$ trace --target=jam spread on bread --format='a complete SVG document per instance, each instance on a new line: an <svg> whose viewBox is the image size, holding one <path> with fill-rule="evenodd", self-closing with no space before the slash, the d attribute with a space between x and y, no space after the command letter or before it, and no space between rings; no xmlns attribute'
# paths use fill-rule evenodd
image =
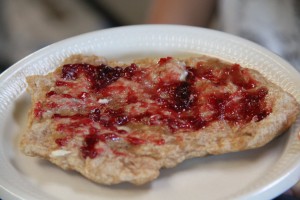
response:
<svg viewBox="0 0 300 200"><path fill-rule="evenodd" d="M162 126L168 129L173 134L179 131L189 132L201 129L218 120L224 120L233 125L247 123L251 121L259 121L267 117L272 110L265 104L265 98L268 93L268 89L260 86L248 72L237 64L230 65L220 68L208 65L204 62L198 62L196 67L182 66L181 72L175 71L170 73L162 70L153 71L149 68L141 68L136 64L120 67L113 67L103 64L97 66L82 63L72 64L65 64L61 69L61 75L57 79L55 83L56 88L46 93L47 100L43 105L39 101L35 106L35 116L40 119L45 111L66 106L71 110L75 107L80 108L80 113L75 113L71 115L53 114L52 119L57 120L57 131L66 135L55 140L57 146L64 146L76 134L84 135L83 145L80 149L84 158L94 158L104 150L95 147L98 142L110 143L121 142L131 145L142 145L149 142L159 146L165 143L164 138L150 138L134 133L130 133L125 130L117 130L121 126L131 126L135 124L143 124L153 126ZM164 66L173 67L171 56L158 61L156 68ZM61 101L61 99L72 99L77 101ZM119 152L116 154L124 156L125 153ZM231 90L225 90L230 84ZM157 80L157 76L163 77ZM120 94L120 98L114 98Z"/></svg>
<svg viewBox="0 0 300 200"><path fill-rule="evenodd" d="M216 58L204 55L199 55L191 57L168 57L160 58L146 57L130 61L110 60L101 56L76 54L65 59L54 71L44 75L34 75L26 77L28 85L27 90L31 97L32 105L29 111L27 129L21 136L19 142L20 151L29 156L35 156L46 159L65 170L75 170L87 178L97 183L108 185L129 182L138 185L144 184L158 178L161 168L172 168L187 159L242 151L262 147L286 131L296 120L300 112L300 106L296 98L266 78L258 71L265 66L252 66L258 70L248 68ZM229 162L224 160L219 162Z"/></svg>

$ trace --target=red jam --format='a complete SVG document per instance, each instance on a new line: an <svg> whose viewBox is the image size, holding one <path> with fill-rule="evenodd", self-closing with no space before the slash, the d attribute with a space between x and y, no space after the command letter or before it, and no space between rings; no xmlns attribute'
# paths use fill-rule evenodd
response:
<svg viewBox="0 0 300 200"><path fill-rule="evenodd" d="M259 121L265 118L271 111L265 108L265 102L263 101L268 92L266 88L263 87L253 91L247 91L237 92L237 94L230 95L229 93L225 93L213 94L209 95L208 99L208 103L212 106L215 111L213 118L213 120L224 120L234 122L239 122L246 123L252 120ZM235 101L234 98L239 98L239 101Z"/></svg>
<svg viewBox="0 0 300 200"><path fill-rule="evenodd" d="M86 64L68 64L63 66L62 73L62 78L69 81L74 80L76 80L82 73L86 78L86 80L90 82L92 91L93 90L99 90L106 87L116 81L121 77L123 77L129 79L132 77L137 69L137 66L134 64L130 64L132 65L125 67L127 68L115 67L113 68L103 64L99 66L97 66ZM67 84L70 82L65 83L67 82L58 81L55 85L60 86Z"/></svg>
<svg viewBox="0 0 300 200"><path fill-rule="evenodd" d="M41 102L37 102L39 103L36 103L34 110L34 116L39 119L41 119L43 114L45 111L45 110L41 108L43 107Z"/></svg>
<svg viewBox="0 0 300 200"><path fill-rule="evenodd" d="M135 137L127 136L127 138L126 138L129 143L135 145L139 145L147 143L146 142L146 140Z"/></svg>
<svg viewBox="0 0 300 200"><path fill-rule="evenodd" d="M195 68L185 67L188 72L185 81L179 80L153 82L149 77L147 69L139 68L135 63L125 67L110 67L104 64L97 66L86 64L68 64L63 66L60 78L56 81L56 85L60 90L52 90L46 93L46 109L55 109L62 105L55 102L56 97L86 102L85 107L81 104L74 104L80 113L71 115L55 114L51 117L58 122L57 131L69 137L55 139L56 145L63 146L68 145L68 140L78 134L85 135L81 151L83 158L94 158L102 153L103 149L96 147L100 141L109 145L115 142L126 142L130 145L136 146L150 143L156 145L164 145L166 141L162 138L146 138L121 129L117 127L135 124L141 124L153 126L163 126L167 128L174 134L181 130L186 132L199 130L218 120L224 120L230 125L243 124L253 121L257 122L264 119L271 113L271 109L266 105L265 98L269 91L250 76L247 70L241 68L238 64L230 65L220 68L199 62ZM114 94L113 99L126 94L125 98L112 103L108 102L102 104L98 103L98 98L111 97L107 94ZM139 93L135 93L130 84L113 86L117 81L124 82L124 80L134 85L139 84L139 90L143 91L143 96ZM41 118L45 108L38 102L34 111L35 117ZM155 67L162 67L171 61L172 57L160 58ZM79 79L88 83L88 88L76 88ZM232 92L227 92L221 89L229 85L235 88ZM111 149L117 156L126 154L116 149ZM127 106L140 106L135 108L136 112L126 110ZM74 92L69 91L70 86Z"/></svg>
<svg viewBox="0 0 300 200"><path fill-rule="evenodd" d="M163 58L160 58L159 62L158 63L159 65L163 65L172 60L172 57L167 57Z"/></svg>
<svg viewBox="0 0 300 200"><path fill-rule="evenodd" d="M83 158L87 158L88 157L92 159L94 158L104 150L100 148L96 149L98 148L95 147L97 143L98 143L100 139L97 134L90 134L85 137L84 144L81 148L81 150Z"/></svg>
<svg viewBox="0 0 300 200"><path fill-rule="evenodd" d="M46 93L46 97L50 97L57 94L55 91L48 91L50 92Z"/></svg>
<svg viewBox="0 0 300 200"><path fill-rule="evenodd" d="M157 145L164 145L165 144L165 140L163 139L156 139L158 140L153 140L153 144L154 143Z"/></svg>
<svg viewBox="0 0 300 200"><path fill-rule="evenodd" d="M113 133L104 133L98 136L99 138L102 142L113 141L121 139L119 137L119 136Z"/></svg>
<svg viewBox="0 0 300 200"><path fill-rule="evenodd" d="M64 81L56 81L56 86L63 86L72 87L75 85L73 83Z"/></svg>
<svg viewBox="0 0 300 200"><path fill-rule="evenodd" d="M193 104L197 95L197 93L193 91L192 84L185 82L178 81L173 83L174 84L159 86L156 92L160 96L155 100L164 107L169 108L178 112L188 110ZM164 93L164 98L160 97L163 96L159 94Z"/></svg>
<svg viewBox="0 0 300 200"><path fill-rule="evenodd" d="M188 68L189 72L192 74L192 77L196 77L199 79L205 79L216 85L227 85L229 81L230 82L239 87L244 89L248 89L255 88L256 86L256 81L250 77L246 70L241 70L241 69L240 65L236 64L234 64L231 66L223 68L220 70L216 70L211 66L207 66L202 63L198 63L196 68Z"/></svg>
<svg viewBox="0 0 300 200"><path fill-rule="evenodd" d="M55 140L55 143L59 146L66 146L68 143L69 138L65 137L66 138L59 138Z"/></svg>

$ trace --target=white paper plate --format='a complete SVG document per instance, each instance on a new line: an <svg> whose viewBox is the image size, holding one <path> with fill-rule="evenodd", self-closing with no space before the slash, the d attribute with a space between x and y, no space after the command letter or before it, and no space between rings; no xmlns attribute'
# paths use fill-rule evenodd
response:
<svg viewBox="0 0 300 200"><path fill-rule="evenodd" d="M29 98L25 91L26 86L25 77L34 74L45 74L51 71L66 57L74 53L93 54L101 55L109 58L126 60L146 56L175 56L193 54L205 54L217 57L233 62L239 63L243 66L257 69L271 80L281 86L295 96L300 103L300 76L297 71L279 57L259 46L243 39L216 31L192 27L165 25L140 25L103 30L82 35L53 44L23 59L4 72L0 77L0 197L6 200L14 199L37 200L71 199L76 200L87 199L91 200L108 199L120 200L163 199L261 199L270 199L280 194L297 182L300 175L300 141L298 135L300 127L300 119L295 123L286 134L262 148L243 152L188 160L173 169L164 169L158 179L149 184L142 186L134 186L126 183L114 186L106 186L94 184L74 172L66 172L43 160L27 157L21 154L17 147L17 137L24 128L24 124L29 103Z"/></svg>

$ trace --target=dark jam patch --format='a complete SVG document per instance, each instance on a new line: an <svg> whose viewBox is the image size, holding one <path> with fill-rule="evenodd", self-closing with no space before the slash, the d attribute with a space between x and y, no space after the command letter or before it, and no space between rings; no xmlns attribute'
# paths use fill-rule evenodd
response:
<svg viewBox="0 0 300 200"><path fill-rule="evenodd" d="M272 112L268 109L266 107L264 100L269 91L263 87L256 90L244 91L239 91L235 94L223 93L216 94L212 94L208 96L208 102L213 108L214 114L211 119L212 121L217 120L225 120L230 122L243 123L247 123L253 120L257 122L263 119ZM234 100L238 98L240 100Z"/></svg>
<svg viewBox="0 0 300 200"><path fill-rule="evenodd" d="M159 65L163 65L172 60L172 57L167 57L163 58L160 58L159 62L158 63Z"/></svg>
<svg viewBox="0 0 300 200"><path fill-rule="evenodd" d="M257 82L252 79L246 80L245 77L250 77L244 72L246 71L241 70L241 69L240 65L236 64L234 64L229 71L229 75L232 82L234 84L237 86L241 87L245 89L250 89L255 87Z"/></svg>
<svg viewBox="0 0 300 200"><path fill-rule="evenodd" d="M81 151L83 158L87 158L88 157L92 159L98 156L103 150L104 149L98 148L98 149L95 147L97 143L98 143L100 139L98 135L96 134L90 134L86 136L85 136L84 140L84 144L81 148Z"/></svg>
<svg viewBox="0 0 300 200"><path fill-rule="evenodd" d="M50 97L57 94L55 91L48 91L50 92L46 93L46 97Z"/></svg>
<svg viewBox="0 0 300 200"><path fill-rule="evenodd" d="M196 92L194 92L191 84L187 82L183 82L179 81L168 85L162 85L164 86L157 88L157 92L160 96L155 100L159 103L165 107L170 108L178 112L188 110L192 105L196 97Z"/></svg>
<svg viewBox="0 0 300 200"><path fill-rule="evenodd" d="M252 120L253 119L256 121L260 121L270 114L271 110L264 108L266 107L265 102L266 101L263 101L268 93L268 92L267 88L262 87L254 91L246 91L242 92L242 98L240 108L241 108L240 112L243 117L247 122Z"/></svg>
<svg viewBox="0 0 300 200"><path fill-rule="evenodd" d="M101 112L100 109L96 108L96 109L91 110L89 116L89 118L96 122L100 121L100 116Z"/></svg>
<svg viewBox="0 0 300 200"><path fill-rule="evenodd" d="M95 90L99 90L106 87L116 81L121 77L123 77L129 79L133 76L137 69L137 67L135 64L131 64L131 65L124 68L118 67L112 67L102 64L100 66L96 66L87 64L68 64L63 66L62 71L62 78L66 80L76 80L82 73L86 78L88 82L89 80L90 85L90 89ZM60 84L56 86L59 86L64 84Z"/></svg>
<svg viewBox="0 0 300 200"><path fill-rule="evenodd" d="M132 145L142 145L150 142L157 145L161 145L165 144L165 140L160 138L154 139L134 137L125 130L117 130L117 126L127 125L129 123L141 123L147 125L159 125L168 127L171 132L175 133L179 130L184 131L195 131L201 129L218 120L225 120L230 124L241 124L253 121L260 121L270 114L271 110L266 107L265 98L268 93L267 89L263 87L257 87L258 83L243 69L237 64L220 68L213 66L209 66L199 62L195 68L185 66L188 73L185 81L161 82L145 90L149 99L155 102L157 107L146 109L146 111L138 114L134 114L125 112L124 106L137 103L144 104L143 99L140 103L138 97L134 92L128 93L128 97L124 100L124 105L117 109L104 105L87 110L87 114L78 114L70 116L65 116L57 114L52 115L54 119L60 119L69 118L71 121L67 124L58 124L57 131L70 135L79 134L84 134L77 128L89 126L89 134L85 136L81 151L84 158L94 158L104 150L94 147L100 142L109 143L117 141L126 141ZM74 81L83 76L89 83L89 91L83 92L73 98L85 100L106 90L101 90L122 78L136 82L143 86L144 81L140 74L146 73L136 65L132 64L126 67L110 67L106 65L95 66L87 64L69 64L62 67L62 80L55 81L57 86L62 86L71 87L75 85ZM214 92L209 94L202 94L200 90L196 91L195 84L203 81L208 82L212 87L226 86L230 83L236 86L237 90L233 93ZM207 117L202 117L203 105L198 103L199 98L204 99L205 106L212 114ZM42 104L37 104L34 112L36 117L41 117L43 112ZM96 123L110 131L106 133L99 133L101 132L92 126ZM157 67L164 65L172 59L170 56L159 60ZM58 94L52 90L45 95L49 98L54 95L59 95L66 98L71 98L71 96ZM56 139L56 143L60 146L66 145L68 140L64 138ZM119 150L111 149L118 155ZM142 108L147 108L147 104ZM125 85L122 90L126 89Z"/></svg>

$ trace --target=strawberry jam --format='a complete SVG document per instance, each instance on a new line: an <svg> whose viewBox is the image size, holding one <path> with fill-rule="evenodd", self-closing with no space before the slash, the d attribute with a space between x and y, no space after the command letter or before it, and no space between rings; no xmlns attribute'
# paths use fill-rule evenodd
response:
<svg viewBox="0 0 300 200"><path fill-rule="evenodd" d="M157 91L158 94L164 94L165 97L158 97L160 98L156 100L161 103L166 107L171 108L171 109L179 112L180 111L184 111L188 109L192 106L194 100L197 94L196 93L192 91L192 85L187 82L179 82L179 81L169 85L163 85L165 86L159 88ZM164 96L163 95L159 95L162 96Z"/></svg>
<svg viewBox="0 0 300 200"><path fill-rule="evenodd" d="M239 122L246 123L252 120L259 121L265 118L271 111L265 108L265 103L263 100L267 94L267 89L263 87L253 91L248 91L238 92L237 94L231 95L227 93L213 94L209 95L208 99L208 103L213 107L214 113L213 120L224 120L232 122ZM235 101L234 98L239 98L239 101Z"/></svg>
<svg viewBox="0 0 300 200"><path fill-rule="evenodd" d="M94 134L90 134L85 137L84 144L81 148L81 150L83 158L87 158L87 157L91 158L95 158L97 155L103 151L102 149L98 149L95 147L97 143L98 143L100 139L99 139L98 135Z"/></svg>
<svg viewBox="0 0 300 200"><path fill-rule="evenodd" d="M67 137L65 138L59 138L55 140L55 143L59 146L66 146L68 142L68 138Z"/></svg>
<svg viewBox="0 0 300 200"><path fill-rule="evenodd" d="M130 79L133 75L135 72L137 68L135 64L133 64L125 68L117 67L113 68L103 64L99 66L97 66L86 64L68 64L63 66L62 73L62 78L66 80L76 80L82 73L86 78L86 79L91 85L91 89L95 90L99 90L111 84L116 81L121 77L126 77L124 78ZM61 83L60 84L61 80L58 86L65 84L65 82Z"/></svg>
<svg viewBox="0 0 300 200"><path fill-rule="evenodd" d="M159 62L158 63L159 65L163 65L172 60L172 57L167 57L163 58L160 58Z"/></svg>
<svg viewBox="0 0 300 200"><path fill-rule="evenodd" d="M60 133L69 136L56 139L57 146L67 146L69 139L77 135L82 135L84 139L80 149L83 158L94 158L101 154L103 149L96 147L100 143L110 146L115 155L125 155L122 149L118 149L118 145L123 143L136 147L147 144L158 145L164 145L166 142L162 136L155 138L142 136L137 133L140 129L136 129L132 135L130 129L118 128L122 126L162 126L171 133L196 131L204 128L216 121L224 121L232 126L261 121L269 115L272 111L265 101L269 91L252 77L247 69L243 69L237 64L227 65L220 67L210 64L200 62L193 67L177 65L173 63L173 57L166 57L159 60L157 64L145 69L134 64L123 67L112 67L102 64L98 66L87 64L68 64L63 66L59 76L56 81L57 90L52 88L46 94L46 104L38 103L34 112L36 118L41 118L46 109L52 109L65 108L61 99L73 114L66 115L62 113L55 113L51 118L57 122L56 130ZM172 70L172 76L166 76L162 79L157 78L163 70L165 66ZM150 68L162 70L157 74ZM67 103L71 100L76 101L76 104ZM184 80L182 74L186 74Z"/></svg>
<svg viewBox="0 0 300 200"><path fill-rule="evenodd" d="M39 103L36 103L34 110L34 116L37 118L41 119L43 114L45 111L45 110L41 108L43 107L41 102L37 102Z"/></svg>
<svg viewBox="0 0 300 200"><path fill-rule="evenodd" d="M246 89L250 89L256 87L256 81L250 77L247 71L241 69L240 65L236 64L219 69L215 69L214 67L210 66L203 65L203 63L198 63L196 67L197 68L188 68L189 72L191 73L192 77L196 77L199 79L210 80L211 84L218 85L226 85L230 82L235 85L241 88Z"/></svg>

